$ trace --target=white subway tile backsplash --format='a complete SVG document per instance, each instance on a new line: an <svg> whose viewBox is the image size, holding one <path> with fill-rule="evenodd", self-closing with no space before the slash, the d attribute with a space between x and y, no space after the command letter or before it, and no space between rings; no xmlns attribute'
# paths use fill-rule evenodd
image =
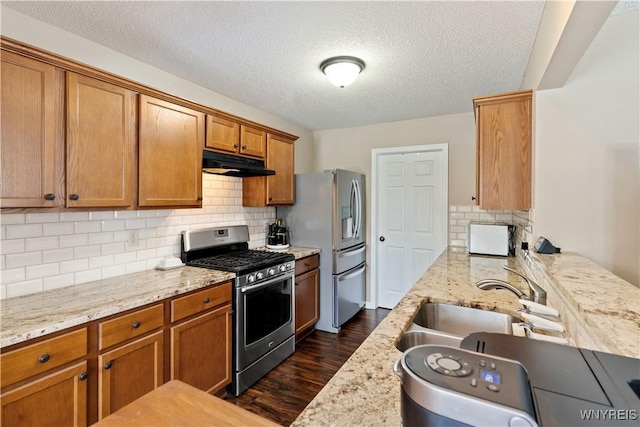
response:
<svg viewBox="0 0 640 427"><path fill-rule="evenodd" d="M60 262L60 273L62 274L69 273L73 273L81 271L87 270L89 264L87 258L83 259L68 261Z"/></svg>
<svg viewBox="0 0 640 427"><path fill-rule="evenodd" d="M59 238L59 247L62 248L72 247L79 246L86 246L88 243L88 234L77 234L73 235L61 235Z"/></svg>
<svg viewBox="0 0 640 427"><path fill-rule="evenodd" d="M43 287L45 291L47 290L59 288L69 286L74 284L74 274L63 274L65 275L60 275L48 277L43 278Z"/></svg>
<svg viewBox="0 0 640 427"><path fill-rule="evenodd" d="M23 224L26 222L26 215L24 214L4 214L0 215L0 224L6 225Z"/></svg>
<svg viewBox="0 0 640 427"><path fill-rule="evenodd" d="M126 269L124 264L119 264L121 265L115 265L108 267L106 267L102 268L102 278L105 279L120 276L126 274Z"/></svg>
<svg viewBox="0 0 640 427"><path fill-rule="evenodd" d="M13 283L24 281L26 278L26 268L16 268L14 269L7 269L3 270L0 276L0 281L3 285Z"/></svg>
<svg viewBox="0 0 640 427"><path fill-rule="evenodd" d="M113 213L111 212L61 212L60 215L60 221L67 222L85 221L98 219L93 216L93 214L104 214L111 215L111 218L113 218Z"/></svg>
<svg viewBox="0 0 640 427"><path fill-rule="evenodd" d="M6 255L6 268L11 269L11 268L24 267L33 265L37 265L42 263L42 252L23 252L25 253L11 254Z"/></svg>
<svg viewBox="0 0 640 427"><path fill-rule="evenodd" d="M26 223L41 223L60 222L60 213L27 213L25 218Z"/></svg>
<svg viewBox="0 0 640 427"><path fill-rule="evenodd" d="M3 254L7 254L20 253L25 252L25 239L12 239L10 240L6 240L2 243L1 250Z"/></svg>
<svg viewBox="0 0 640 427"><path fill-rule="evenodd" d="M79 221L74 223L74 233L93 233L102 231L101 222L97 221Z"/></svg>
<svg viewBox="0 0 640 427"><path fill-rule="evenodd" d="M59 274L59 263L51 263L49 264L44 264L33 266L26 267L26 277L28 280L42 278Z"/></svg>
<svg viewBox="0 0 640 427"><path fill-rule="evenodd" d="M238 178L205 175L203 177L203 209L77 212L18 214L0 214L0 234L2 250L0 254L0 299L122 275L128 273L154 268L161 258L168 256L180 256L180 233L185 230L209 227L245 224L249 226L251 248L263 246L265 242L265 226L276 217L274 208L242 208L242 180ZM138 231L138 244L133 246L128 245L129 230Z"/></svg>
<svg viewBox="0 0 640 427"><path fill-rule="evenodd" d="M110 266L114 264L114 255L105 255L103 256L97 256L89 258L89 269L93 269L105 267Z"/></svg>
<svg viewBox="0 0 640 427"><path fill-rule="evenodd" d="M43 292L43 279L35 279L6 285L6 297L9 298L35 293Z"/></svg>
<svg viewBox="0 0 640 427"><path fill-rule="evenodd" d="M101 245L89 245L87 246L82 246L74 247L74 258L77 259L94 257L102 255L101 249Z"/></svg>
<svg viewBox="0 0 640 427"><path fill-rule="evenodd" d="M22 225L6 225L6 239L14 239L36 237L41 237L43 234L43 224L26 224Z"/></svg>
<svg viewBox="0 0 640 427"><path fill-rule="evenodd" d="M84 283L98 280L102 279L102 269L95 269L93 270L87 270L79 271L74 274L74 281L77 283Z"/></svg>
<svg viewBox="0 0 640 427"><path fill-rule="evenodd" d="M59 247L59 238L56 236L47 237L31 238L26 239L26 246L25 251L29 252L34 251L46 250L51 249L55 249ZM2 245L4 246L5 241Z"/></svg>
<svg viewBox="0 0 640 427"><path fill-rule="evenodd" d="M44 250L42 253L42 259L43 263L48 263L65 261L74 260L74 250L72 246L68 248L57 249L51 250Z"/></svg>
<svg viewBox="0 0 640 427"><path fill-rule="evenodd" d="M42 224L43 230L43 236L62 235L70 235L74 234L74 223L70 222L59 222L57 223L48 223Z"/></svg>
<svg viewBox="0 0 640 427"><path fill-rule="evenodd" d="M102 232L100 233L92 233L88 235L88 242L90 245L94 244L98 244L113 243L114 239L114 233L110 232Z"/></svg>
<svg viewBox="0 0 640 427"><path fill-rule="evenodd" d="M123 253L125 250L125 243L123 242L114 242L116 243L105 244L101 245L101 255L116 254Z"/></svg>

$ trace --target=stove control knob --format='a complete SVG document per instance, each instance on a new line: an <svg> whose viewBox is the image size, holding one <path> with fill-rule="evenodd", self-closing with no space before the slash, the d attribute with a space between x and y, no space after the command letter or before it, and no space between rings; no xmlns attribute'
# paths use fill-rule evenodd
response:
<svg viewBox="0 0 640 427"><path fill-rule="evenodd" d="M249 275L247 279L247 280L249 283L253 283L254 282L256 278L255 275Z"/></svg>
<svg viewBox="0 0 640 427"><path fill-rule="evenodd" d="M263 278L264 276L265 275L261 272L259 272L256 274L256 278L259 280Z"/></svg>
<svg viewBox="0 0 640 427"><path fill-rule="evenodd" d="M273 276L275 273L275 269L271 268L269 269L268 269L267 273L269 276Z"/></svg>
<svg viewBox="0 0 640 427"><path fill-rule="evenodd" d="M280 272L284 272L286 270L287 266L284 264L279 266L279 270Z"/></svg>

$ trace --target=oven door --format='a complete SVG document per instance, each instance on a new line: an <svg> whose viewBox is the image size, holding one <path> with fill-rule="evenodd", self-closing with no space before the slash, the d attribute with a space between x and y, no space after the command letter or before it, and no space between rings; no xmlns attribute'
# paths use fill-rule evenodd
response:
<svg viewBox="0 0 640 427"><path fill-rule="evenodd" d="M294 305L293 290L293 273L291 272L258 284L236 288L235 333L235 368L237 372L242 370L276 347L294 334L293 309Z"/></svg>

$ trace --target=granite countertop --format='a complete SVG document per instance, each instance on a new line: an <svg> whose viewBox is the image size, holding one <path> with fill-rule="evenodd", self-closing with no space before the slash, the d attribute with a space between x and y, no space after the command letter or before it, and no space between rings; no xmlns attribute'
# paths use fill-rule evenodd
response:
<svg viewBox="0 0 640 427"><path fill-rule="evenodd" d="M449 249L442 254L355 352L291 425L298 426L342 426L359 425L364 426L401 425L400 410L400 379L393 374L393 363L403 355L394 345L420 306L425 302L441 302L502 312L517 316L515 310L521 307L513 293L506 291L481 291L475 285L475 281L490 278L506 280L528 293L525 282L515 275L504 270L501 266L506 265L522 271L520 263L515 257L505 258L474 256ZM601 313L593 313L593 322L597 321L600 314L608 316L610 321L598 332L614 336L618 331L610 319L627 317L632 322L627 335L615 338L637 349L640 317L637 306L638 296L633 296L623 305L625 311L621 314L616 313L617 305L600 306ZM576 257L569 257L565 260L548 261L553 276L568 275L572 264L578 262ZM591 284L598 287L612 283L617 281L603 273L592 277ZM627 283L625 291L640 294L640 290ZM588 299L592 290L579 297ZM598 270L593 268L587 271L592 275ZM591 305L584 302L587 311ZM635 304L635 309L629 308Z"/></svg>
<svg viewBox="0 0 640 427"><path fill-rule="evenodd" d="M40 293L0 300L0 349L5 347L91 321L112 315L228 280L235 278L235 273L186 266L170 270L150 270L47 291ZM298 259L320 252L319 249L293 247L287 250Z"/></svg>

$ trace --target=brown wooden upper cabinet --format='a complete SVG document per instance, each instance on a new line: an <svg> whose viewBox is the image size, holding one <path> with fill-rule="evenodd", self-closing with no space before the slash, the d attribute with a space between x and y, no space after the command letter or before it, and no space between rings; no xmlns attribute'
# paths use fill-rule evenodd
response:
<svg viewBox="0 0 640 427"><path fill-rule="evenodd" d="M139 197L138 204L142 207L168 206L183 207L202 207L202 149L204 145L205 117L204 113L145 95L140 95L139 136Z"/></svg>
<svg viewBox="0 0 640 427"><path fill-rule="evenodd" d="M473 98L476 120L476 204L486 210L529 210L531 206L531 198L532 150L531 146L532 108L532 90L475 98Z"/></svg>
<svg viewBox="0 0 640 427"><path fill-rule="evenodd" d="M135 183L135 163L136 159L135 106L136 95L133 91L88 77L67 72L67 169L67 197L66 206L71 207L128 207L133 205L133 190Z"/></svg>
<svg viewBox="0 0 640 427"><path fill-rule="evenodd" d="M26 207L51 207L61 204L64 199L63 181L64 177L64 71L44 63L8 52L1 51L1 106L0 123L2 143L0 147L2 161L0 191L0 206L21 208Z"/></svg>
<svg viewBox="0 0 640 427"><path fill-rule="evenodd" d="M276 171L275 175L263 177L247 177L243 178L243 206L256 206L289 205L294 204L294 141L270 134L267 134L267 144L266 167Z"/></svg>
<svg viewBox="0 0 640 427"><path fill-rule="evenodd" d="M206 136L205 147L215 151L219 151L231 154L238 154L260 158L264 158L266 150L266 132L255 129L224 118L208 114L207 119Z"/></svg>

